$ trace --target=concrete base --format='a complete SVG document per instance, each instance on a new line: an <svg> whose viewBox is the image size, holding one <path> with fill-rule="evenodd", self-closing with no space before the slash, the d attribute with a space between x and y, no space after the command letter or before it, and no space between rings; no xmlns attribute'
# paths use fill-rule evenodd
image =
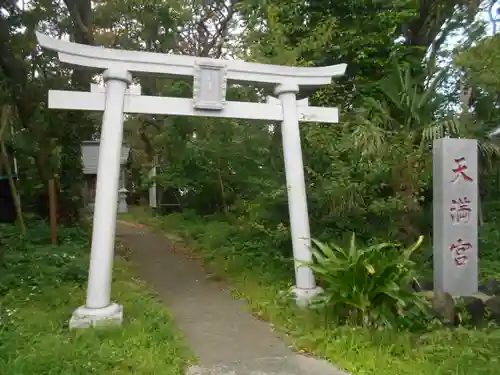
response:
<svg viewBox="0 0 500 375"><path fill-rule="evenodd" d="M128 206L126 201L122 200L120 200L118 206L118 213L128 213Z"/></svg>
<svg viewBox="0 0 500 375"><path fill-rule="evenodd" d="M290 291L296 302L298 307L303 307L303 308L307 307L312 299L323 292L323 290L321 287L317 287L313 289L302 289L295 286L293 287L292 287Z"/></svg>
<svg viewBox="0 0 500 375"><path fill-rule="evenodd" d="M106 307L98 309L90 309L84 306L79 307L74 311L69 323L69 328L72 329L85 328L98 327L121 326L123 319L123 306L113 303Z"/></svg>

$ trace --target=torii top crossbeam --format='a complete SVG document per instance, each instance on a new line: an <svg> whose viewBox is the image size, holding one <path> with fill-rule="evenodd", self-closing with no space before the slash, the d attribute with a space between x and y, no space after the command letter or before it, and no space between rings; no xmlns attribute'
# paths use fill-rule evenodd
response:
<svg viewBox="0 0 500 375"><path fill-rule="evenodd" d="M215 63L225 66L228 80L234 82L247 82L265 84L280 84L290 79L299 86L317 86L329 84L333 78L341 76L345 73L347 65L341 64L323 67L295 67L254 63L235 60L222 60L180 55L110 49L102 47L91 46L55 39L41 33L36 33L39 44L44 48L57 52L60 61L71 65L106 70L119 64L123 69L136 74L164 74L174 76L192 76L194 65L206 63L211 64Z"/></svg>

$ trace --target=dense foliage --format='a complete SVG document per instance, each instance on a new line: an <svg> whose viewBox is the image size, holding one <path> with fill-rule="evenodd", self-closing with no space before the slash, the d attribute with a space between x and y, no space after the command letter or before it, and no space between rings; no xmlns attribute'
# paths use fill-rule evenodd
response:
<svg viewBox="0 0 500 375"><path fill-rule="evenodd" d="M411 259L413 252L418 249L423 239L421 236L417 243L405 250L396 244L384 243L369 246L365 248L360 248L353 233L348 247L344 247L334 244L324 244L318 241L314 241L315 247L313 254L314 261L310 266L320 282L324 292L313 301L317 304L328 309L328 313L337 317L342 321L357 325L362 324L366 326L379 325L394 327L399 319L413 320L415 315L422 315L425 310L423 302L419 301L419 297L409 287L416 277L414 263Z"/></svg>
<svg viewBox="0 0 500 375"><path fill-rule="evenodd" d="M147 289L133 277L129 265L122 259L115 264L113 295L127 306L127 324L122 330L87 331L83 334L68 330L68 318L74 309L84 300L88 263L89 233L84 229L59 227L60 246L50 245L50 229L46 222L29 220L27 224L29 231L25 237L15 225L0 225L0 247L3 251L3 258L0 267L0 374L25 375L36 373L80 374L93 373L156 373L183 374L190 355L174 325L172 318L165 309Z"/></svg>
<svg viewBox="0 0 500 375"><path fill-rule="evenodd" d="M405 306L419 303L403 286L410 281L416 263L421 274L429 274L432 219L431 152L433 139L449 136L479 139L482 241L482 265L497 262L496 244L500 188L499 145L496 138L487 137L499 123L498 36L489 36L482 15L485 4L479 1L420 1L310 0L187 1L34 0L20 4L12 1L0 3L0 105L9 105L16 109L6 140L17 160L23 208L47 215L46 184L52 177L58 181L61 218L75 222L82 210L80 142L99 136L100 114L47 110L46 92L50 88L88 89L89 84L100 80L97 74L60 66L53 55L40 51L34 40L34 30L81 43L118 48L225 58L240 58L251 61L306 66L348 63L347 74L323 89L301 91L315 105L340 107L340 123L327 126L303 122L301 132L312 235L320 241L322 252L337 251L337 257L328 256L332 264L346 250L349 254L341 265L326 269L317 261L315 268L330 300L326 301L340 316L339 309L355 304L359 312L345 311L344 318L356 322L387 320L408 312ZM223 119L134 115L126 117L125 138L134 151L127 177L131 203L147 199L148 173L153 164L159 166L155 181L161 190L159 211L182 210L198 217L217 217L225 223L225 231L209 234L214 243L238 262L287 265L275 268L291 279L291 250L280 124ZM163 77L133 77L145 95L192 96L191 82ZM359 292L372 277L345 283L337 268L353 267L351 272L369 271L368 258L373 260L372 268L387 267L390 276ZM228 100L262 101L269 88L229 86ZM357 241L353 251L331 245L354 231ZM421 249L409 259L404 250L423 235ZM340 284L344 294L334 295Z"/></svg>
<svg viewBox="0 0 500 375"><path fill-rule="evenodd" d="M472 59L490 51L484 44L496 38L487 36L478 3L453 3L397 2L385 5L378 2L309 2L271 0L263 2L240 1L230 8L238 17L240 34L222 40L226 53L252 61L305 66L317 66L347 62L347 74L328 87L304 93L314 105L340 106L342 122L338 125L301 124L301 131L311 224L313 236L326 244L355 232L362 255L371 253L381 266L391 252L395 271L384 280L372 277L364 279L346 278L349 282L342 285L341 273L322 269L319 261L315 266L321 286L330 290L324 296L335 312L329 316L343 317L338 307L344 303L357 304L360 312L344 311L346 320L363 324L404 325L412 314L422 314L418 299L406 289L415 270L428 277L431 271L432 187L431 183L432 141L445 136L479 139L481 190L481 224L488 225L496 219L496 208L489 203L499 198L498 142L487 135L497 126L491 117L498 103L494 90L485 86ZM134 181L142 180L142 184L134 186L136 195L146 198L146 188L153 182L147 178L148 167L158 164L158 175L155 181L161 189L160 211L164 213L172 209L190 211L205 217L216 215L232 225L239 235L218 234L249 262L282 262L290 266L291 250L280 124L217 119L153 118L144 119L139 117L128 121L128 138L135 150ZM228 96L232 99L256 101L271 92L251 88L231 87ZM386 240L411 246L422 234L425 239L420 252L407 259L402 245L380 247ZM156 89L158 93L180 96L190 95L184 81ZM209 24L206 9L193 9L201 24ZM223 51L214 48L193 53L219 57ZM376 298L391 287L393 298ZM374 290L362 289L375 278ZM212 8L219 10L225 7L216 1ZM334 298L343 294L345 299L340 302ZM452 49L446 42L456 40ZM220 12L230 18L235 14ZM192 35L204 34L197 30Z"/></svg>
<svg viewBox="0 0 500 375"><path fill-rule="evenodd" d="M49 88L68 88L85 89L100 77L83 70L62 68L53 56L36 47L35 30L87 44L148 51L181 53L215 57L236 57L254 61L307 66L348 63L347 75L331 85L318 91L304 91L313 104L338 106L342 109L340 125L302 124L302 136L310 206L315 236L354 230L364 239L389 235L413 241L416 235L427 234L430 196L429 140L445 135L472 136L482 140L495 125L496 99L494 81L485 79L484 63L494 73L494 38L487 37L481 16L482 6L478 1L427 2L402 0L390 3L358 1L285 1L281 0L213 1L208 3L200 0L142 2L138 1L35 0L27 2L3 2L0 15L0 105L13 105L16 110L11 122L13 131L4 136L18 163L23 208L47 215L46 192L48 179L58 180L60 217L70 221L78 219L81 206L81 184L80 141L98 137L100 116L92 113L47 110L46 93ZM155 160L160 166L158 181L162 188L164 203L180 205L203 214L222 212L256 218L256 222L268 229L287 224L283 163L279 125L229 120L178 118L140 115L127 118L126 139L134 148L134 159L129 178L133 200L145 195L147 170ZM191 96L190 82L162 78L136 77L145 95ZM494 199L498 194L498 172L486 169L498 153L497 146L484 141L483 198ZM228 96L232 99L256 101L269 92L248 87L230 87ZM437 73L444 62L448 64L456 51L456 67ZM464 98L463 87L472 88L473 94ZM454 52L448 46L449 39L457 40ZM360 222L373 224L360 229Z"/></svg>
<svg viewBox="0 0 500 375"><path fill-rule="evenodd" d="M319 309L298 309L284 292L293 284L293 269L291 261L278 254L272 238L262 233L257 236L248 223L229 221L223 217L204 217L188 212L153 217L143 208L135 208L126 217L130 220L138 220L165 233L179 251L188 253L203 261L212 278L227 280L234 295L245 300L254 315L269 322L276 331L285 333L282 338L298 351L313 354L329 360L352 374L371 375L383 374L412 375L436 375L465 374L496 375L498 371L497 353L500 347L500 330L494 325L471 329L468 311L459 307L460 325L453 329L444 326L427 314L422 314L419 306L412 303L415 297L408 294L408 289L401 290L408 314L400 319L386 309L370 310L373 308L395 306L400 302L391 298L385 298L381 304L373 300L365 311L370 318L364 326L362 321L351 320L348 325L339 324L338 310ZM325 288L338 302L341 294L350 294L355 298L363 298L363 294L372 292L364 286L370 279L367 269L361 267L361 262L351 262L360 275L355 281L334 272L338 286ZM481 231L482 251L493 255L498 248L494 241L499 236L490 229ZM408 271L388 269L397 281L432 269L419 262ZM481 279L498 276L498 256L496 261L481 261ZM367 260L366 247L358 243L355 250L366 255L362 259ZM341 248L347 252L350 247L350 235ZM374 260L374 270L386 267ZM398 250L398 245L385 249L390 252ZM413 255L418 255L426 249L419 247ZM394 329L387 329L387 317ZM330 275L317 275L323 280ZM401 264L412 265L407 260Z"/></svg>

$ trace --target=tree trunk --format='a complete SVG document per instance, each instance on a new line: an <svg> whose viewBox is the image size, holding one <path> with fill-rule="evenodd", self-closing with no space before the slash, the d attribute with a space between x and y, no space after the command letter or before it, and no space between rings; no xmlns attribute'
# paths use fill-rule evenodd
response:
<svg viewBox="0 0 500 375"><path fill-rule="evenodd" d="M59 202L58 207L60 220L69 224L79 221L83 206L83 196L84 178L82 165L81 148L82 141L90 139L94 132L94 126L86 114L80 111L69 111L67 115L61 142L61 168L59 188ZM73 21L72 36L75 43L90 45L94 44L91 17L91 0L64 0ZM73 89L89 91L92 75L89 71L81 69L74 69L71 78Z"/></svg>

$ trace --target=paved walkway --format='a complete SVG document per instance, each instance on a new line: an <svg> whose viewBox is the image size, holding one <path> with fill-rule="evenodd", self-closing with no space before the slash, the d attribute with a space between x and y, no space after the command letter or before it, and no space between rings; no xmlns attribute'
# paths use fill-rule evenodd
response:
<svg viewBox="0 0 500 375"><path fill-rule="evenodd" d="M187 370L188 375L346 375L325 361L297 354L284 344L271 330L268 324L255 318L245 310L245 303L233 299L222 284L209 279L200 265L182 253L173 251L166 237L154 232L143 226L137 226L120 221L117 225L117 236L128 245L131 251L132 260L137 264L140 275L157 293L175 316L179 328L183 331L192 350L199 357L199 366L194 366Z"/></svg>

